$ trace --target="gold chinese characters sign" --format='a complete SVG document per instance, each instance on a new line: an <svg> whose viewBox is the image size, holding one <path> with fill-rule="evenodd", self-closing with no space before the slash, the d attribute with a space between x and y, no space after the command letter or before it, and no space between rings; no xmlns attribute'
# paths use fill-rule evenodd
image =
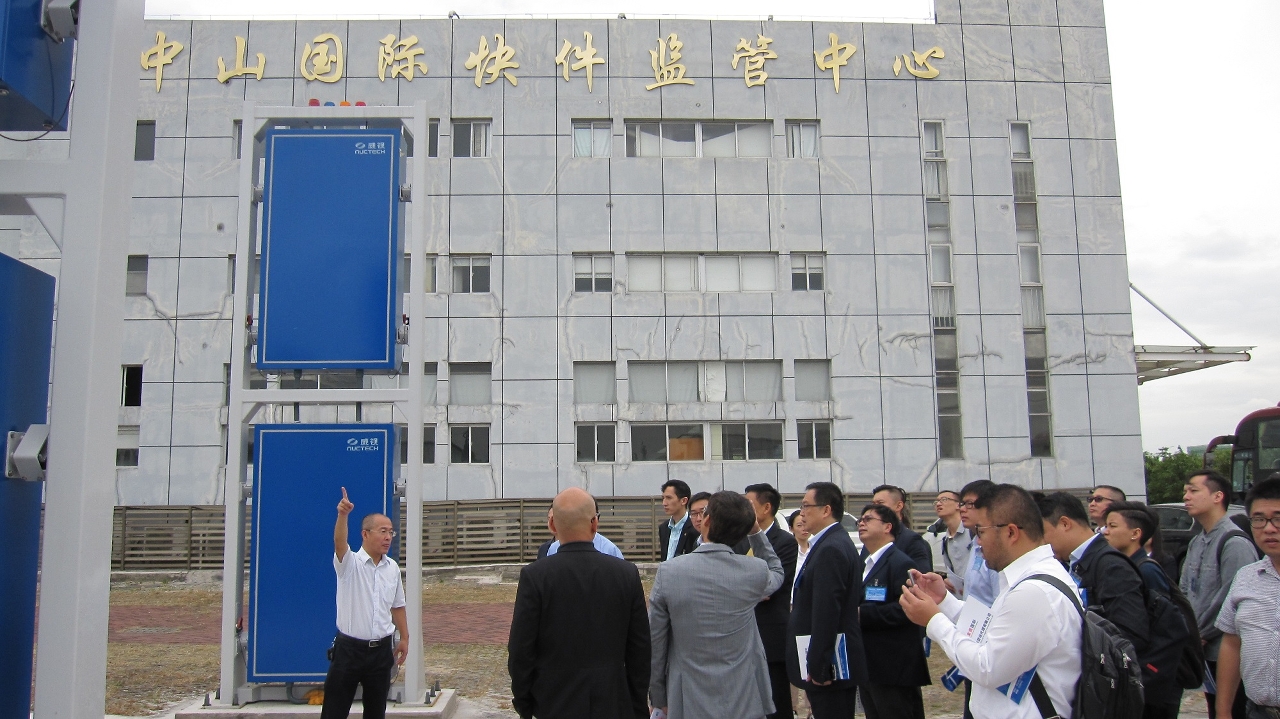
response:
<svg viewBox="0 0 1280 719"><path fill-rule="evenodd" d="M394 32L377 40L377 45L360 48L360 52L376 52L379 81L403 79L411 82L416 76L426 76L430 70L423 58L426 52L416 35L398 36ZM503 34L494 34L492 46L488 36L479 36L473 52L468 52L463 67L474 72L474 84L479 89L503 79L517 87L518 49L508 44ZM309 82L335 83L342 79L346 60L343 40L337 33L321 33L305 43L298 61L300 75ZM646 91L679 85L696 85L696 77L709 77L711 73L691 77L685 61L685 42L674 32L656 39L648 56L653 82L645 84ZM732 69L741 72L746 88L765 86L769 78L766 62L777 59L786 52L773 46L774 39L758 34L754 41L741 37L729 58ZM584 75L589 93L593 91L596 65L606 65L606 57L595 47L592 33L584 31L581 45L562 38L558 50L552 48L556 71L568 83L573 72ZM849 66L859 48L851 41L841 41L837 33L828 33L828 47L813 51L814 65L820 74L830 73L834 91L838 94L843 70L861 77L861 72ZM932 63L946 59L944 49L936 45L920 53L912 48L892 58L893 76L928 80L940 77L942 69ZM254 52L256 64L247 64L247 38L236 36L234 58L230 63L225 56L217 56L217 81L224 83L237 76L262 80L267 60L264 52ZM164 32L156 32L156 43L141 53L141 66L144 71L155 71L155 92L161 92L165 69L186 49L181 42L167 39Z"/></svg>

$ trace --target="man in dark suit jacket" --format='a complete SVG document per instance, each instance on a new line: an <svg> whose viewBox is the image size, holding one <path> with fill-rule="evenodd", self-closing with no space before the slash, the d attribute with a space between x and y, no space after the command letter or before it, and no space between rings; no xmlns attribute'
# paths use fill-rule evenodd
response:
<svg viewBox="0 0 1280 719"><path fill-rule="evenodd" d="M859 611L864 646L867 652L869 681L863 688L862 701L867 719L925 719L921 688L931 682L918 627L907 618L899 600L914 562L894 545L894 537L901 527L901 519L888 507L868 504L862 512L859 524L859 537L870 552L863 580L863 595Z"/></svg>
<svg viewBox="0 0 1280 719"><path fill-rule="evenodd" d="M852 541L838 522L843 516L843 496L839 487L829 481L809 484L800 509L805 526L811 533L809 553L795 582L788 630L787 651L788 674L792 684L806 690L814 719L845 719L854 716L857 686L867 682L868 676L857 610L862 597L862 562ZM844 633L849 679L835 679L833 662L838 635ZM798 656L796 637L809 637L807 657ZM801 662L805 662L807 679L802 678Z"/></svg>
<svg viewBox="0 0 1280 719"><path fill-rule="evenodd" d="M1104 537L1094 532L1086 509L1079 499L1065 492L1045 494L1034 491L1033 495L1043 519L1045 541L1050 544L1056 557L1065 564L1074 577L1078 577L1087 605L1101 607L1103 616L1116 626L1134 645L1140 661L1145 664L1149 624L1141 576L1129 558L1111 547Z"/></svg>
<svg viewBox="0 0 1280 719"><path fill-rule="evenodd" d="M755 513L757 522L762 529L783 566L785 576L782 586L771 595L756 605L755 612L758 631L765 649L775 710L768 719L792 719L791 690L786 668L787 626L790 615L790 596L798 553L798 546L794 537L778 525L775 516L781 502L781 496L773 486L767 483L748 485L744 492Z"/></svg>
<svg viewBox="0 0 1280 719"><path fill-rule="evenodd" d="M695 528L692 520L688 513L691 491L687 483L680 480L670 480L662 485L662 507L670 520L659 525L659 558L663 561L692 552L696 548L699 531ZM680 532L672 550L671 536L673 528L677 528Z"/></svg>
<svg viewBox="0 0 1280 719"><path fill-rule="evenodd" d="M881 485L873 490L872 504L885 506L892 510L903 523L894 541L895 547L911 558L921 573L933 572L933 560L932 549L923 537L909 527L909 518L906 506L906 492L900 487L889 485ZM863 555L864 560L866 556L865 549Z"/></svg>
<svg viewBox="0 0 1280 719"><path fill-rule="evenodd" d="M551 518L562 544L556 554L530 564L521 571L510 634L508 667L512 683L513 705L522 719L644 719L648 716L647 695L650 676L651 640L644 593L635 565L598 552L592 542L598 523L591 495L574 487L555 497Z"/></svg>

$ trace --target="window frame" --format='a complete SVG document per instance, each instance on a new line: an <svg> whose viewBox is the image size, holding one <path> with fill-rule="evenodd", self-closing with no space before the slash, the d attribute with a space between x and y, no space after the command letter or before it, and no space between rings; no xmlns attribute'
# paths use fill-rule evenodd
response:
<svg viewBox="0 0 1280 719"><path fill-rule="evenodd" d="M659 423L641 422L632 422L630 426L631 437L632 462L707 462L707 432L704 422L663 422ZM665 440L661 458L643 459L636 456L637 443L634 439L634 432L637 427L644 428L662 427ZM697 428L697 437L700 441L698 457L672 459L672 428ZM676 439L684 439L687 437L676 437Z"/></svg>
<svg viewBox="0 0 1280 719"><path fill-rule="evenodd" d="M491 448L491 426L487 424L450 424L450 464L485 465L492 463ZM456 459L459 446L456 442L458 429L465 431L466 444L461 447L467 459ZM476 460L478 444L475 437L483 429L484 447L483 451L484 459Z"/></svg>
<svg viewBox="0 0 1280 719"><path fill-rule="evenodd" d="M797 420L797 459L804 460L832 460L833 450L832 423L830 419L807 419L805 420ZM824 425L826 429L826 456L820 456L821 443L819 439L818 428ZM803 439L807 435L810 441L808 446L811 452L807 457L804 451L806 445ZM806 425L808 430L806 435Z"/></svg>
<svg viewBox="0 0 1280 719"><path fill-rule="evenodd" d="M784 143L786 147L786 159L818 159L820 155L820 120L785 120L784 125ZM805 153L804 131L807 127L812 129L812 146L810 154ZM797 137L800 148L800 154L795 154L793 150L795 144L792 139L793 132Z"/></svg>
<svg viewBox="0 0 1280 719"><path fill-rule="evenodd" d="M773 120L676 120L624 120L625 148L625 158L664 158L687 157L702 159L726 159L731 158L754 159L768 159L773 157ZM709 156L704 153L704 125L733 125L735 155L717 155ZM667 154L663 152L666 136L664 128L692 124L694 133L692 154ZM768 128L767 155L743 155L738 135L742 126L763 126ZM658 154L641 154L643 143L641 136L641 126L656 126L658 131Z"/></svg>
<svg viewBox="0 0 1280 719"><path fill-rule="evenodd" d="M584 422L575 424L575 462L579 464L614 464L618 462L617 455L617 422ZM592 459L584 459L582 451L582 433L584 429L591 429ZM607 444L613 457L606 459L601 458L601 448ZM602 442L600 430L607 427L612 437L606 442Z"/></svg>
<svg viewBox="0 0 1280 719"><path fill-rule="evenodd" d="M825 275L825 252L791 252L790 256L791 266L792 291L801 291L820 292L826 290ZM801 275L805 278L805 287L801 288L796 287L797 270L797 258L801 261L802 269ZM819 279L819 287L813 287L813 278L815 273ZM813 260L816 260L817 273L813 272L814 267Z"/></svg>
<svg viewBox="0 0 1280 719"><path fill-rule="evenodd" d="M115 469L138 468L140 460L140 425L118 425L115 462Z"/></svg>
<svg viewBox="0 0 1280 719"><path fill-rule="evenodd" d="M612 154L612 119L576 119L572 121L570 140L572 157L581 159L596 158L610 158ZM578 153L577 133L581 130L586 130L590 132L590 140L591 154L583 155ZM605 154L596 154L599 147L597 143L600 139L596 134L603 130L607 139L603 144Z"/></svg>
<svg viewBox="0 0 1280 719"><path fill-rule="evenodd" d="M453 118L451 122L451 156L455 159L466 159L473 158L480 159L492 157L492 118ZM462 127L466 127L467 137L468 154L458 154L458 148L459 132ZM483 130L477 139L476 133L477 127ZM482 143L482 147L477 148L477 140Z"/></svg>
<svg viewBox="0 0 1280 719"><path fill-rule="evenodd" d="M785 423L781 420L761 420L751 421L746 420L739 422L709 422L710 448L708 460L718 462L776 462L785 461ZM769 427L777 430L776 456L753 456L753 427L758 433L762 427ZM742 457L727 457L724 444L724 431L725 427L742 427ZM756 442L762 442L767 440L757 438ZM708 455L704 449L704 456Z"/></svg>
<svg viewBox="0 0 1280 719"><path fill-rule="evenodd" d="M127 255L126 271L125 296L130 297L144 297L148 294L150 259L147 254Z"/></svg>
<svg viewBox="0 0 1280 719"><path fill-rule="evenodd" d="M456 254L450 256L451 280L451 294L492 294L492 254ZM487 269L484 275L487 288L483 290L475 290L477 270L483 267ZM466 289L459 290L457 270L464 267L467 269L466 282Z"/></svg>
<svg viewBox="0 0 1280 719"><path fill-rule="evenodd" d="M613 289L614 267L614 256L610 253L574 253L572 257L574 278L574 294L601 294L612 293ZM579 262L586 260L590 266L589 273L586 278L590 285L591 289L580 289L578 285L579 280L583 278L579 266ZM602 272L601 265L607 265ZM602 280L607 287L601 287Z"/></svg>
<svg viewBox="0 0 1280 719"><path fill-rule="evenodd" d="M780 256L777 252L751 252L699 253L671 252L667 253L647 252L626 253L627 271L626 293L701 293L730 294L734 293L761 294L778 292L778 260ZM737 289L709 289L708 284L707 263L709 259L734 259L737 264ZM635 261L657 259L659 268L659 289L634 289L635 283L631 280ZM770 263L771 272L767 276L771 279L772 289L744 289L747 260L758 260ZM688 262L692 288L669 288L669 263L677 261Z"/></svg>

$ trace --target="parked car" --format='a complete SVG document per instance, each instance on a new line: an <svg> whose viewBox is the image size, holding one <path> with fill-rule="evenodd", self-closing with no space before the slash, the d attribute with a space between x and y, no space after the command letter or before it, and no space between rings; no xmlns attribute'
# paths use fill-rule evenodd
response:
<svg viewBox="0 0 1280 719"><path fill-rule="evenodd" d="M1163 541L1163 551L1167 558L1165 568L1175 581L1179 579L1181 568L1186 556L1188 546L1192 538L1203 531L1200 525L1190 516L1182 503L1163 503L1149 506L1157 514ZM1248 516L1245 507L1241 505L1229 505L1228 516Z"/></svg>
<svg viewBox="0 0 1280 719"><path fill-rule="evenodd" d="M858 535L857 517L845 512L841 521L841 526L847 533L858 549L861 550L863 545ZM784 530L791 532L790 527L788 522L788 518L797 508L784 508L775 515L776 520Z"/></svg>

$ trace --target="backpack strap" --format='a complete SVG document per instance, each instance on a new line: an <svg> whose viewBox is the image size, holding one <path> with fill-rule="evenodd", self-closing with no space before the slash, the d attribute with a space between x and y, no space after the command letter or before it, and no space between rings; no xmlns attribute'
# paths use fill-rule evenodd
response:
<svg viewBox="0 0 1280 719"><path fill-rule="evenodd" d="M1221 566L1223 553L1227 544L1232 538L1237 537L1246 539L1254 549L1255 558L1257 557L1258 551L1251 538L1244 532L1238 528L1233 528L1219 541L1216 552L1217 566Z"/></svg>
<svg viewBox="0 0 1280 719"><path fill-rule="evenodd" d="M1037 671L1033 677L1029 689L1042 719L1058 719L1060 715L1055 708ZM1085 616L1085 611L1074 591L1058 578L1047 574L1035 574L1018 581L1038 580L1046 583L1054 587L1067 596L1083 620Z"/></svg>

